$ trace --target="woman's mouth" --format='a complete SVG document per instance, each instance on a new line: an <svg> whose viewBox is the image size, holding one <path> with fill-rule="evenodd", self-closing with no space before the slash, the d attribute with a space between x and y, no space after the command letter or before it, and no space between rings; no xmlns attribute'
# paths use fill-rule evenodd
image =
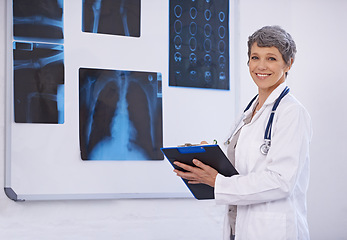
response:
<svg viewBox="0 0 347 240"><path fill-rule="evenodd" d="M262 77L266 77L272 75L270 74L266 74L256 73L257 76Z"/></svg>

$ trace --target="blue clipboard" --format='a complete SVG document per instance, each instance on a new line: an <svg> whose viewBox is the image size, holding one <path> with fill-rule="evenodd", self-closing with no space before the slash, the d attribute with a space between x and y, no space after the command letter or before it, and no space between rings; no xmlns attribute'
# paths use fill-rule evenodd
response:
<svg viewBox="0 0 347 240"><path fill-rule="evenodd" d="M229 160L225 155L218 145L200 145L196 146L174 147L165 148L161 148L161 150L174 168L180 170L184 170L173 164L174 161L178 161L189 165L194 166L192 160L196 158L205 164L210 166L215 169L221 174L228 177L238 174L237 170L234 167ZM189 184L187 180L182 179L196 199L200 200L205 199L214 199L214 188L210 186L203 184Z"/></svg>

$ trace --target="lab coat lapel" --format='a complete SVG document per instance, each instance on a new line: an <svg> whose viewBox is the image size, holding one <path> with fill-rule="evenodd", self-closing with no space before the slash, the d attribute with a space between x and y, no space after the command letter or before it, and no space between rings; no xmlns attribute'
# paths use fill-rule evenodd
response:
<svg viewBox="0 0 347 240"><path fill-rule="evenodd" d="M268 107L272 106L276 100L280 95L283 90L284 90L286 86L286 82L285 82L281 84L269 95L264 104L255 115L254 115L250 124L251 124L259 118L264 110ZM248 110L252 111L250 113L251 115L254 108L254 106L253 106ZM257 102L258 101L255 101L255 105Z"/></svg>
<svg viewBox="0 0 347 240"><path fill-rule="evenodd" d="M240 120L238 125L235 129L233 133L232 138L235 137L236 133L245 125L249 123L250 122L246 120L249 118L250 118L253 112L253 110L258 101L258 97L257 97L247 111L245 111L242 115L241 120Z"/></svg>
<svg viewBox="0 0 347 240"><path fill-rule="evenodd" d="M286 86L286 82L284 82L281 84L274 90L273 91L268 97L265 102L264 105L265 106L274 104L274 103L276 100L280 95L285 88Z"/></svg>

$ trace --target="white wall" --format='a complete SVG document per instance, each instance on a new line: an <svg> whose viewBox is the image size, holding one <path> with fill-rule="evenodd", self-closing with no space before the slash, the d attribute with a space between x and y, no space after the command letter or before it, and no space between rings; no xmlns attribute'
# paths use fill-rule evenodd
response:
<svg viewBox="0 0 347 240"><path fill-rule="evenodd" d="M255 93L256 89L248 74L246 41L248 36L263 25L280 25L291 33L298 46L297 58L289 75L288 82L292 92L306 107L311 115L314 127L314 135L311 147L311 178L308 203L308 215L312 239L345 239L347 232L345 225L347 218L346 169L347 137L347 109L343 96L347 85L344 71L347 63L347 34L345 30L347 1L343 0L241 0L240 5L239 47L240 91L240 110ZM220 239L223 219L222 215L223 207L215 206L212 201L178 200L163 199L149 200L54 201L42 202L29 202L17 203L10 200L1 191L0 198L0 239L97 239L101 238L122 239L146 239L150 240L161 239ZM3 173L4 151L4 92L5 56L4 31L0 35L0 126L0 172ZM0 1L0 28L5 29L5 12L4 1ZM3 179L0 179L0 186L3 186Z"/></svg>
<svg viewBox="0 0 347 240"><path fill-rule="evenodd" d="M255 93L254 85L250 78L246 67L247 57L246 41L248 36L257 29L264 25L279 25L286 29L293 37L296 42L298 50L295 62L289 74L287 82L291 88L291 92L303 103L310 113L313 123L314 132L311 147L311 177L308 195L308 218L312 239L346 239L347 231L346 227L347 217L347 190L346 186L347 178L346 172L347 166L347 110L345 96L347 85L347 80L345 72L347 63L347 33L344 25L347 21L347 0L264 0L260 1L254 0L240 0L240 29L241 55L240 59L241 65L241 104L245 105Z"/></svg>

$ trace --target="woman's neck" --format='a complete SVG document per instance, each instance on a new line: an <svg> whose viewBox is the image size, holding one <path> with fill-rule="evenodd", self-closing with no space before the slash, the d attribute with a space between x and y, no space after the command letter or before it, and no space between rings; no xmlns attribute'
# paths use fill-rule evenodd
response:
<svg viewBox="0 0 347 240"><path fill-rule="evenodd" d="M263 90L259 89L258 94L258 103L255 109L257 111L262 107L268 97L271 93L272 92L261 91Z"/></svg>
<svg viewBox="0 0 347 240"><path fill-rule="evenodd" d="M280 85L284 82L285 82L285 79L282 80L277 82L278 83L268 88L259 88L258 86L258 105L256 107L256 111L258 111L263 105L272 92Z"/></svg>

